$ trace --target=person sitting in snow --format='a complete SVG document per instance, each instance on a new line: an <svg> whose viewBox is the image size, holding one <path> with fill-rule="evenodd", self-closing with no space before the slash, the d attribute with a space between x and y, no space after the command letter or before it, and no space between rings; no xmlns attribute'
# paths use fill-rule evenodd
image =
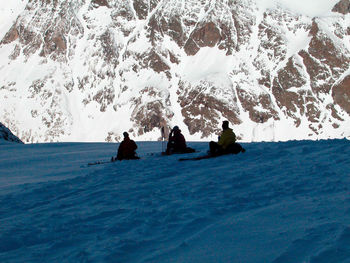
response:
<svg viewBox="0 0 350 263"><path fill-rule="evenodd" d="M118 150L117 157L112 157L112 161L128 159L139 159L139 158L136 154L137 145L136 145L135 141L134 141L129 138L129 134L126 132L123 133L124 139L120 144Z"/></svg>
<svg viewBox="0 0 350 263"><path fill-rule="evenodd" d="M215 156L220 155L233 153L231 154L237 154L241 152L244 154L245 150L240 144L236 143L236 136L234 132L229 127L229 122L227 121L223 121L222 126L223 131L219 137L219 138L218 142L211 141L209 144L210 152L210 154Z"/></svg>
<svg viewBox="0 0 350 263"><path fill-rule="evenodd" d="M178 126L174 126L169 135L168 143L167 145L166 154L169 155L173 153L191 153L195 151L195 150L189 147L187 147L186 142L186 141Z"/></svg>

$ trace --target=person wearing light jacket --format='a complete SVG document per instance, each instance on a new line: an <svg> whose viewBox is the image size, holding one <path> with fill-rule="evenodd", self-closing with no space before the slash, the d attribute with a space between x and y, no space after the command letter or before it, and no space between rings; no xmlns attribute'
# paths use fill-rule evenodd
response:
<svg viewBox="0 0 350 263"><path fill-rule="evenodd" d="M218 142L211 141L209 144L210 152L211 155L220 155L234 153L232 154L237 154L241 152L244 154L245 150L240 144L236 143L236 136L232 129L228 127L230 126L228 121L223 121L222 126L223 131L222 132L219 138Z"/></svg>

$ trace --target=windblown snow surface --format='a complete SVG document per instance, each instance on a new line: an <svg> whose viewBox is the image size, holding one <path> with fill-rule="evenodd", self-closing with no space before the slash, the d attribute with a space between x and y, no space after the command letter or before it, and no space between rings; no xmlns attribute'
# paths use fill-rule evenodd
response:
<svg viewBox="0 0 350 263"><path fill-rule="evenodd" d="M342 140L300 141L243 144L248 151L244 154L224 156L207 160L179 162L180 157L200 156L206 153L208 144L203 142L188 143L200 152L185 155L161 156L162 142L138 142L140 160L119 162L88 166L89 162L109 159L116 151L118 144L96 143L70 143L21 145L12 143L0 144L0 262L246 262L300 262L329 263L350 262L350 144L347 139Z"/></svg>

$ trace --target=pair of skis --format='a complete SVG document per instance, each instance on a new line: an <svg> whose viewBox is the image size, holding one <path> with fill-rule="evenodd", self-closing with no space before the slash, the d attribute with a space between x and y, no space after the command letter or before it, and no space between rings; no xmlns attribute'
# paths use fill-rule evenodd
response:
<svg viewBox="0 0 350 263"><path fill-rule="evenodd" d="M88 166L96 165L101 164L111 163L113 161L99 161L95 162L92 162L88 163Z"/></svg>
<svg viewBox="0 0 350 263"><path fill-rule="evenodd" d="M201 156L188 158L180 158L179 161L194 161L198 160L214 158L218 156L206 155L205 156ZM90 166L102 164L111 163L114 161L96 161L98 162L93 162L87 164Z"/></svg>
<svg viewBox="0 0 350 263"><path fill-rule="evenodd" d="M116 161L117 161L116 157L110 157L112 158L108 161L100 161L92 162L88 163L88 166L103 164L112 163Z"/></svg>
<svg viewBox="0 0 350 263"><path fill-rule="evenodd" d="M115 157L112 157L110 161L100 161L88 163L88 166L96 165L100 164L104 164L111 163L118 161L119 160ZM138 157L134 157L136 158L124 159L127 160L137 160L141 159Z"/></svg>
<svg viewBox="0 0 350 263"><path fill-rule="evenodd" d="M193 161L205 159L208 159L217 157L218 156L207 155L203 155L205 156L201 156L189 158L180 158L179 161Z"/></svg>

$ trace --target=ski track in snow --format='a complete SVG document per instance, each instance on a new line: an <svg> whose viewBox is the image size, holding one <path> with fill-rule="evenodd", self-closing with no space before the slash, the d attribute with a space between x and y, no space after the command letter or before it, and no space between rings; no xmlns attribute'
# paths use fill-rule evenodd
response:
<svg viewBox="0 0 350 263"><path fill-rule="evenodd" d="M350 145L348 140L327 140L323 141L297 141L274 143L256 143L244 144L247 153L191 162L178 162L178 158L205 155L208 143L188 143L201 152L195 154L160 156L161 142L138 142L140 160L109 163L88 167L87 162L107 160L116 152L118 144L96 143L70 143L25 145L2 144L0 150L0 262L275 262L350 262L350 200L349 196L350 170Z"/></svg>

